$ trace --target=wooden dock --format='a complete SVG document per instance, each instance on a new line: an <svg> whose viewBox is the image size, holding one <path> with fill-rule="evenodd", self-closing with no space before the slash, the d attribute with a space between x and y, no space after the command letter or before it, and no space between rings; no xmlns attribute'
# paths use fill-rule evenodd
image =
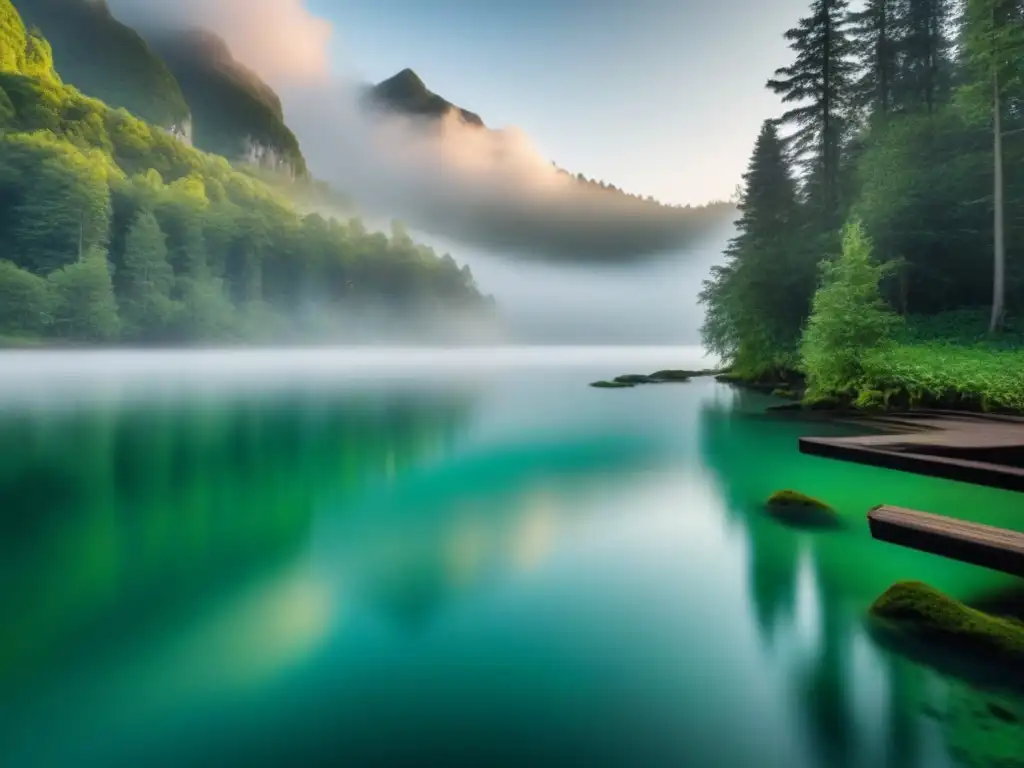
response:
<svg viewBox="0 0 1024 768"><path fill-rule="evenodd" d="M802 453L1009 490L1024 492L1024 419L1016 417L965 414L937 411L922 412L866 419L860 422L880 433L847 437L805 437L799 439L799 448Z"/></svg>
<svg viewBox="0 0 1024 768"><path fill-rule="evenodd" d="M844 437L805 437L798 440L801 453L1024 493L1024 417L937 411L920 411L859 419L855 423L874 430L875 434ZM868 512L869 527L875 539L1019 576L1024 578L1024 533L884 504Z"/></svg>
<svg viewBox="0 0 1024 768"><path fill-rule="evenodd" d="M883 505L872 509L868 514L869 526L873 537L880 540L1003 572L1024 578L1024 533L1018 532L894 506Z"/></svg>

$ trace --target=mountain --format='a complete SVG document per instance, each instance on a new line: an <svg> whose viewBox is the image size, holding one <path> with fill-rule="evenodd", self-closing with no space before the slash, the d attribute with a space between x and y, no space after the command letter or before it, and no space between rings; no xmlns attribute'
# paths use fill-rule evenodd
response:
<svg viewBox="0 0 1024 768"><path fill-rule="evenodd" d="M375 110L439 120L448 113L454 112L464 124L484 130L490 130L478 114L456 105L430 90L423 81L412 69L406 68L395 75L367 89L364 102ZM574 174L553 164L558 172L571 177L581 185L618 195L632 201L659 207L670 207L652 198L629 193L612 184L586 177L580 173Z"/></svg>
<svg viewBox="0 0 1024 768"><path fill-rule="evenodd" d="M389 235L367 230L359 219L339 220L305 212L259 180L260 169L234 167L223 157L200 151L161 128L65 84L54 66L50 43L36 31L27 30L11 0L0 0L0 338L73 342L175 343L248 340L273 341L355 338L367 331L449 339L490 315L490 303L480 294L470 269L413 241L398 224Z"/></svg>
<svg viewBox="0 0 1024 768"><path fill-rule="evenodd" d="M65 82L113 107L121 107L206 151L249 162L296 177L306 177L306 165L296 137L286 125L278 95L253 72L235 59L223 39L199 29L175 32L136 30L115 18L105 0L11 0L27 26L36 26L54 48L54 66Z"/></svg>
<svg viewBox="0 0 1024 768"><path fill-rule="evenodd" d="M280 98L257 74L235 59L224 40L209 31L194 29L185 31L152 33L146 36L151 45L167 64L181 86L193 117L192 140L198 148L276 170L284 170L294 177L307 176L306 164L297 139L285 122Z"/></svg>
<svg viewBox="0 0 1024 768"><path fill-rule="evenodd" d="M390 78L370 88L367 94L367 102L374 106L402 113L424 117L439 119L453 110L464 123L482 128L486 127L479 115L455 105L428 89L424 82L412 69L406 68Z"/></svg>
<svg viewBox="0 0 1024 768"><path fill-rule="evenodd" d="M64 81L114 107L122 107L151 123L185 136L188 132L189 108L176 80L166 65L137 32L114 18L104 0L13 0L13 4L28 28L37 27L52 46L55 66Z"/></svg>

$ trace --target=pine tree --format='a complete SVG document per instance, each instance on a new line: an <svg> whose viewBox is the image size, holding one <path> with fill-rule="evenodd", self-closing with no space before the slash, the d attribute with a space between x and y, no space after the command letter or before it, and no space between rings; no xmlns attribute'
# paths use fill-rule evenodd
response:
<svg viewBox="0 0 1024 768"><path fill-rule="evenodd" d="M708 310L702 332L705 346L754 378L792 365L792 355L806 307L809 291L801 299L799 287L794 290L793 237L798 214L796 186L775 120L763 123L744 177L744 186L738 205L741 215L736 225L738 232L726 251L727 264L712 269L711 278L705 282L699 299Z"/></svg>
<svg viewBox="0 0 1024 768"><path fill-rule="evenodd" d="M120 322L106 252L95 246L85 253L81 260L57 270L47 278L53 290L54 310L54 330L59 337L84 341L110 341L117 337L120 327Z"/></svg>
<svg viewBox="0 0 1024 768"><path fill-rule="evenodd" d="M906 111L933 113L938 105L948 98L952 81L951 42L951 10L950 0L898 0L898 22L903 34L900 43L900 68L897 89L897 99Z"/></svg>
<svg viewBox="0 0 1024 768"><path fill-rule="evenodd" d="M767 82L767 87L781 95L785 104L796 104L782 115L782 122L796 126L789 140L793 158L805 168L805 193L825 229L832 230L838 226L840 209L840 177L843 147L852 123L851 87L856 67L852 59L853 47L848 34L847 0L812 0L811 15L800 20L798 26L786 32L785 36L798 56L792 65L776 70L775 77Z"/></svg>
<svg viewBox="0 0 1024 768"><path fill-rule="evenodd" d="M899 56L902 39L901 19L898 13L898 0L867 0L863 9L849 15L851 47L858 60L860 72L852 84L852 105L871 119L885 120L894 107L894 93L896 88L899 69Z"/></svg>
<svg viewBox="0 0 1024 768"><path fill-rule="evenodd" d="M165 237L154 215L146 210L141 210L126 233L122 266L118 273L118 284L120 304L127 335L139 339L146 339L158 336L165 330L172 317L174 306L170 298L174 283L173 270L167 259L168 254Z"/></svg>

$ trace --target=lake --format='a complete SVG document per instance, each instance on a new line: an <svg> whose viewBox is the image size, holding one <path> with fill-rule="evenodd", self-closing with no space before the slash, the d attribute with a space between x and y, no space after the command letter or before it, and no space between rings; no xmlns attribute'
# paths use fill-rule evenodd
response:
<svg viewBox="0 0 1024 768"><path fill-rule="evenodd" d="M872 600L896 579L921 579L966 600L1012 588L1011 578L870 540L865 510L883 501L1024 530L1024 504L1013 494L799 455L797 436L840 429L764 414L774 400L704 379L623 390L592 390L587 382L624 373L709 365L694 348L514 348L466 350L353 349L171 352L6 352L0 360L0 765L21 768L155 766L532 766L898 768L1024 764L1024 729L995 712L1024 714L1022 702L1000 691L983 691L882 648L867 632L864 615ZM788 486L835 504L848 525L840 531L809 532L784 527L763 512L764 497Z"/></svg>

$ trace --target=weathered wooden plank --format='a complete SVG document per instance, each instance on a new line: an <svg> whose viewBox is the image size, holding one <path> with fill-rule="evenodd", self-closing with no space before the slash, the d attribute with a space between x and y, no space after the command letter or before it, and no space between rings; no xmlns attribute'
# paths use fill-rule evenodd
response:
<svg viewBox="0 0 1024 768"><path fill-rule="evenodd" d="M1024 533L894 506L882 505L868 512L868 521L872 536L876 539L1019 576L1024 577Z"/></svg>
<svg viewBox="0 0 1024 768"><path fill-rule="evenodd" d="M799 439L799 450L805 454L845 461L1008 490L1024 492L1024 469L1006 464L968 459L969 450L965 450L962 456L935 455L914 450L914 444L908 442L906 435L872 436L872 441L857 437L849 438L805 437ZM960 435L949 435L952 446ZM1024 429L1020 440L1024 444Z"/></svg>

